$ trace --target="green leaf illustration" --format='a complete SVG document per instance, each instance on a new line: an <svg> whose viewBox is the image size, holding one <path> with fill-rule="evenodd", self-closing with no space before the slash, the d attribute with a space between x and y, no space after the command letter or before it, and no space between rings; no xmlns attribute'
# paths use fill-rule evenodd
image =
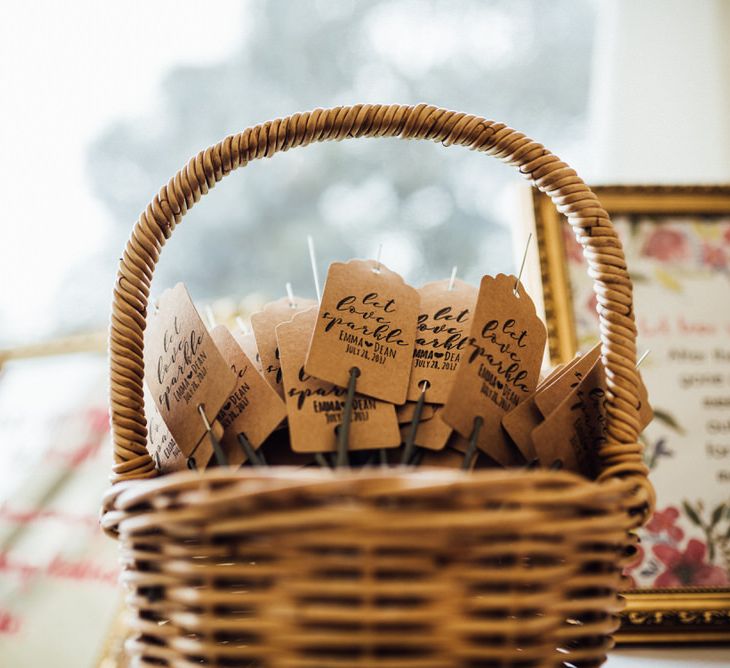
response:
<svg viewBox="0 0 730 668"><path fill-rule="evenodd" d="M669 413L658 408L654 407L654 418L665 424L681 435L684 435L685 433L684 429L679 425L673 416Z"/></svg>
<svg viewBox="0 0 730 668"><path fill-rule="evenodd" d="M688 501L684 500L682 503L685 512L689 519L696 525L702 527L702 522L698 514L694 508L690 505Z"/></svg>
<svg viewBox="0 0 730 668"><path fill-rule="evenodd" d="M715 508L713 512L711 517L710 530L712 530L718 523L721 519L726 508L726 504L721 504Z"/></svg>

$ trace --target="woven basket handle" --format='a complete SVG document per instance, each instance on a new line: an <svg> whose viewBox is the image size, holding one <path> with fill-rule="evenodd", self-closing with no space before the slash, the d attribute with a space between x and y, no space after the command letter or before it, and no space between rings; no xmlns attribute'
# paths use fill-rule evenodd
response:
<svg viewBox="0 0 730 668"><path fill-rule="evenodd" d="M500 123L423 104L416 106L355 105L295 114L246 129L199 153L163 187L137 221L120 262L114 293L110 331L111 415L115 459L114 480L146 478L156 475L154 464L146 449L147 430L143 404L143 337L151 279L163 244L188 210L224 176L251 161L310 143L358 137L400 137L406 139L427 139L449 145L460 145L492 155L514 166L539 189L549 195L558 209L566 215L584 251L598 300L603 361L607 369L607 441L599 452L603 465L602 478L634 476L651 497L646 468L642 462L642 448L637 442L639 427L637 410L636 335L632 303L632 289L621 244L608 216L595 195L571 169L541 145Z"/></svg>

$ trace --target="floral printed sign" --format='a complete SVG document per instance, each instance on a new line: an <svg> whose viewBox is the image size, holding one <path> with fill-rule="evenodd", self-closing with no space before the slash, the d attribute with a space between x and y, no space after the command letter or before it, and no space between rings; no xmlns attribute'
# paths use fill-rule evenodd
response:
<svg viewBox="0 0 730 668"><path fill-rule="evenodd" d="M640 548L627 573L635 588L727 587L730 583L730 214L705 215L613 214L612 219L622 240L633 282L640 351L652 350L641 368L655 412L655 419L642 436L646 458L657 493L657 512L642 531ZM566 222L563 230L578 346L583 350L597 340L596 301L581 249Z"/></svg>

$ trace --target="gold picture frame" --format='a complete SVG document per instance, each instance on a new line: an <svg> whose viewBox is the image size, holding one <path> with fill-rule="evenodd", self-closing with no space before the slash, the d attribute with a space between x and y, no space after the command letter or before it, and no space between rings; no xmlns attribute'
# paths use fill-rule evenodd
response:
<svg viewBox="0 0 730 668"><path fill-rule="evenodd" d="M627 606L622 615L622 625L616 641L626 644L680 642L730 642L730 588L693 588L642 589L626 592ZM549 336L549 354L553 364L571 359L578 349L575 318L564 228L568 224L546 195L532 189L532 232L536 235L540 269L532 274L540 279L540 286L529 286L542 297ZM702 217L730 214L730 185L711 186L600 186L592 188L609 215L683 216L694 215Z"/></svg>

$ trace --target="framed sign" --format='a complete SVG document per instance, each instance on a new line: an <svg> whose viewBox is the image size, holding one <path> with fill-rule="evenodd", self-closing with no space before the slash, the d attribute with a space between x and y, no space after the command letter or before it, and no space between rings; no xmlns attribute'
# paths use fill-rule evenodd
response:
<svg viewBox="0 0 730 668"><path fill-rule="evenodd" d="M626 572L632 583L618 638L619 642L730 641L730 186L694 187L611 187L593 188L620 234L633 282L639 353L650 350L641 370L656 416L641 436L657 497L656 513L641 533L640 550ZM567 222L544 194L532 191L532 226L538 242L540 286L530 286L542 292L552 363L566 361L598 340L596 302L581 250Z"/></svg>

